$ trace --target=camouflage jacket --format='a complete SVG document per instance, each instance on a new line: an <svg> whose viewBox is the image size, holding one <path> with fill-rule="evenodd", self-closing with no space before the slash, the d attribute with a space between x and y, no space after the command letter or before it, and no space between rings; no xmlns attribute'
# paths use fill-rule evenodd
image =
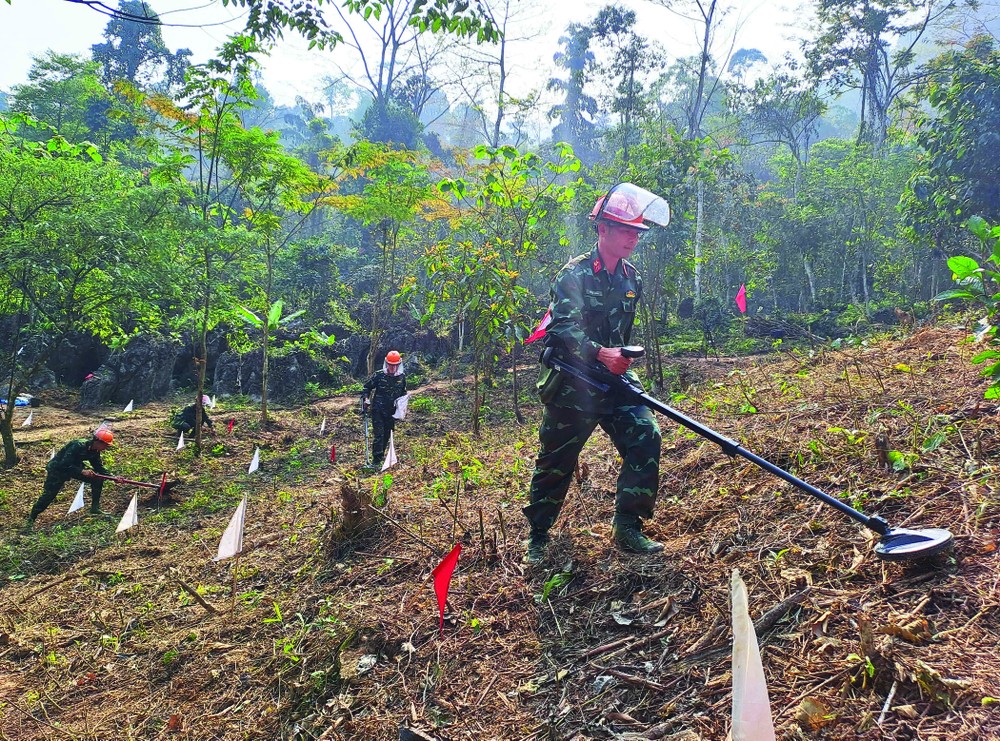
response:
<svg viewBox="0 0 1000 741"><path fill-rule="evenodd" d="M71 441L58 451L53 459L48 462L46 469L49 473L67 477L79 477L84 469L84 462L89 463L93 471L108 476L108 470L103 466L100 453L89 448L91 440L86 438Z"/></svg>
<svg viewBox="0 0 1000 741"><path fill-rule="evenodd" d="M196 416L196 404L190 404L175 415L172 422L172 426L177 427L186 425L194 429ZM213 423L209 416L207 411L203 405L202 412L202 424L213 429Z"/></svg>
<svg viewBox="0 0 1000 741"><path fill-rule="evenodd" d="M634 265L622 259L614 274L607 272L596 247L590 253L577 256L568 262L556 276L551 291L551 321L546 329L545 344L581 357L586 363L594 363L600 347L621 347L629 344L637 309L642 293L642 281ZM542 367L538 385L543 401L551 401L557 405L589 410L601 405L599 394L581 382L550 378L555 371ZM542 390L548 384L548 400Z"/></svg>
<svg viewBox="0 0 1000 741"><path fill-rule="evenodd" d="M366 382L363 387L362 399L371 398L372 411L383 416L391 416L395 410L395 401L406 393L405 374L399 374L391 376L386 374L382 369L374 373Z"/></svg>

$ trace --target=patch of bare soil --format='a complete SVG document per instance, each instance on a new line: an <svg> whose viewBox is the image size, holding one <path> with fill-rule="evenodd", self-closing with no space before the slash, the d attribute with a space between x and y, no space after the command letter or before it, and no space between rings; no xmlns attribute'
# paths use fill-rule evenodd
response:
<svg viewBox="0 0 1000 741"><path fill-rule="evenodd" d="M950 528L955 550L926 563L888 564L874 558L872 536L845 516L665 420L660 499L648 532L666 544L665 554L647 557L620 555L609 542L613 495L620 460L602 432L589 442L545 563L527 571L519 564L526 530L521 512L536 450L538 405L524 396L529 425L515 426L507 389L493 390L483 436L467 435L471 390L464 381L420 388L395 436L400 463L388 477L361 473L362 429L353 394L275 413L275 425L262 429L255 409L221 407L201 458L177 447L167 423L172 404L150 404L129 415L107 410L118 440L110 468L133 479L180 478L180 503L140 510L140 526L115 537L113 527L135 490L109 483L104 496L113 521L65 513L73 494L68 485L29 537L15 535L40 487L51 448L98 425L103 416L76 412L71 397L47 401L18 438L24 460L0 482L0 739L397 739L411 729L437 739L725 739L731 704L729 581L735 567L747 582L779 739L976 739L1000 737L1000 685L993 659L998 626L996 562L998 417L958 332L931 328L907 338L849 350L762 357L697 369L705 381L668 403L832 494L897 526ZM244 553L237 559L213 563L220 535L242 496L249 499ZM457 541L463 545L441 633L430 571ZM263 453L260 472L245 472L256 447Z"/></svg>

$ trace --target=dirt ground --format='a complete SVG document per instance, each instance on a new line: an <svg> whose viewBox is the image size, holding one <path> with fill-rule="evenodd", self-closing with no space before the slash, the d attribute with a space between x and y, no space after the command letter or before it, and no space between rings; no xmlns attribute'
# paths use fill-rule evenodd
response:
<svg viewBox="0 0 1000 741"><path fill-rule="evenodd" d="M521 404L529 423L516 425L508 388L491 389L483 434L470 435L468 383L440 381L419 389L395 436L400 462L387 476L362 473L363 439L354 393L277 411L266 430L252 404L221 399L200 458L190 445L179 451L167 420L184 398L123 411L80 412L73 392L46 392L30 427L15 430L22 462L0 475L0 739L398 739L410 728L434 739L725 739L732 702L729 586L732 570L739 569L749 589L778 739L1000 739L1000 683L994 657L998 628L998 417L961 330L926 328L916 334L851 348L718 361L685 360L682 377L701 381L664 401L845 502L902 527L947 527L955 536L954 550L929 560L895 565L874 557L875 536L833 509L664 419L660 498L648 532L667 546L662 555L639 557L617 553L609 539L619 457L601 432L588 444L545 562L529 570L521 565L525 495L533 466L540 409L525 390ZM116 447L104 457L112 472L141 481L181 481L177 500L156 506L144 489L137 527L115 536L116 523L137 489L108 483L102 504L112 518L66 513L76 488L68 484L29 536L17 533L39 491L51 451L104 421L116 432ZM430 572L456 542L463 544L441 632ZM213 562L221 534L242 497L248 500L243 554ZM249 475L246 466L259 446L262 468Z"/></svg>

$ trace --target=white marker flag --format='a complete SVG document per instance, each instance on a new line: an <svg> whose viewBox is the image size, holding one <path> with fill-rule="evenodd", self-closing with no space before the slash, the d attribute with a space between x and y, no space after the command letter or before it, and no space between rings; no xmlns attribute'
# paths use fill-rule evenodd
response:
<svg viewBox="0 0 1000 741"><path fill-rule="evenodd" d="M137 510L138 494L133 497L116 529L116 533L122 532L138 524Z"/></svg>
<svg viewBox="0 0 1000 741"><path fill-rule="evenodd" d="M259 448L256 448L248 469L248 473L253 473L259 469L260 457L260 453Z"/></svg>
<svg viewBox="0 0 1000 741"><path fill-rule="evenodd" d="M410 396L409 394L404 394L403 396L396 399L395 404L395 410L393 415L393 418L400 420L404 419L408 408L408 404Z"/></svg>
<svg viewBox="0 0 1000 741"><path fill-rule="evenodd" d="M738 570L734 569L732 573L731 593L732 597L732 618L734 639L732 661L733 689L733 713L731 737L733 741L772 741L776 738L758 643L753 624L749 616L747 590Z"/></svg>
<svg viewBox="0 0 1000 741"><path fill-rule="evenodd" d="M28 413L29 414L21 424L22 427L26 427L31 425L33 421L33 411Z"/></svg>
<svg viewBox="0 0 1000 741"><path fill-rule="evenodd" d="M393 433L391 431L386 457L383 465L380 471L384 471L397 464L398 462L394 447Z"/></svg>
<svg viewBox="0 0 1000 741"><path fill-rule="evenodd" d="M319 430L319 434L322 435L324 434L327 420L325 416L322 420Z"/></svg>
<svg viewBox="0 0 1000 741"><path fill-rule="evenodd" d="M217 396L213 395L210 401L210 409L214 409L216 405L216 397Z"/></svg>
<svg viewBox="0 0 1000 741"><path fill-rule="evenodd" d="M183 430L181 430L177 445L176 450L180 450L185 447L184 434Z"/></svg>
<svg viewBox="0 0 1000 741"><path fill-rule="evenodd" d="M229 524L223 534L219 544L217 555L213 560L220 561L241 553L243 544L243 534L247 499L245 495L230 520Z"/></svg>
<svg viewBox="0 0 1000 741"><path fill-rule="evenodd" d="M50 456L50 460L53 460L55 456L56 452L55 448L53 448L51 453Z"/></svg>
<svg viewBox="0 0 1000 741"><path fill-rule="evenodd" d="M125 407L122 412L132 412L134 407L134 403L133 405L134 400L130 400L130 401Z"/></svg>
<svg viewBox="0 0 1000 741"><path fill-rule="evenodd" d="M74 499L67 513L70 514L84 507L84 484L81 483Z"/></svg>

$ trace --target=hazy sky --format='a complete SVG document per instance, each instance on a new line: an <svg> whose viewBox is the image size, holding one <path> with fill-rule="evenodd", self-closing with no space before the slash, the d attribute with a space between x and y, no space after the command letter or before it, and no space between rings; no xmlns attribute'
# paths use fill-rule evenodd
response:
<svg viewBox="0 0 1000 741"><path fill-rule="evenodd" d="M59 0L13 0L12 6L0 1L0 91L25 81L33 56L50 50L88 54L91 45L99 42L108 18L84 6ZM551 75L552 57L557 41L569 22L587 23L608 0L519 0L526 14L531 16L530 28L539 35L533 42L521 44L512 55L524 71L523 86L538 86ZM350 50L345 48L327 52L307 51L306 44L290 33L264 62L263 82L278 103L292 103L296 95L317 101L323 75L336 75L336 63L349 64ZM208 59L228 34L242 28L242 13L215 0L154 0L151 4L165 22L184 23L203 27L164 27L162 33L170 50L185 47L193 50L195 63ZM783 4L766 0L730 0L734 5L729 24L740 23L734 48L759 48L774 62L799 46L789 25L799 14L777 7ZM672 56L689 55L696 47L697 37L693 26L651 3L640 0L624 0L620 3L636 9L639 19L639 32L663 45Z"/></svg>

